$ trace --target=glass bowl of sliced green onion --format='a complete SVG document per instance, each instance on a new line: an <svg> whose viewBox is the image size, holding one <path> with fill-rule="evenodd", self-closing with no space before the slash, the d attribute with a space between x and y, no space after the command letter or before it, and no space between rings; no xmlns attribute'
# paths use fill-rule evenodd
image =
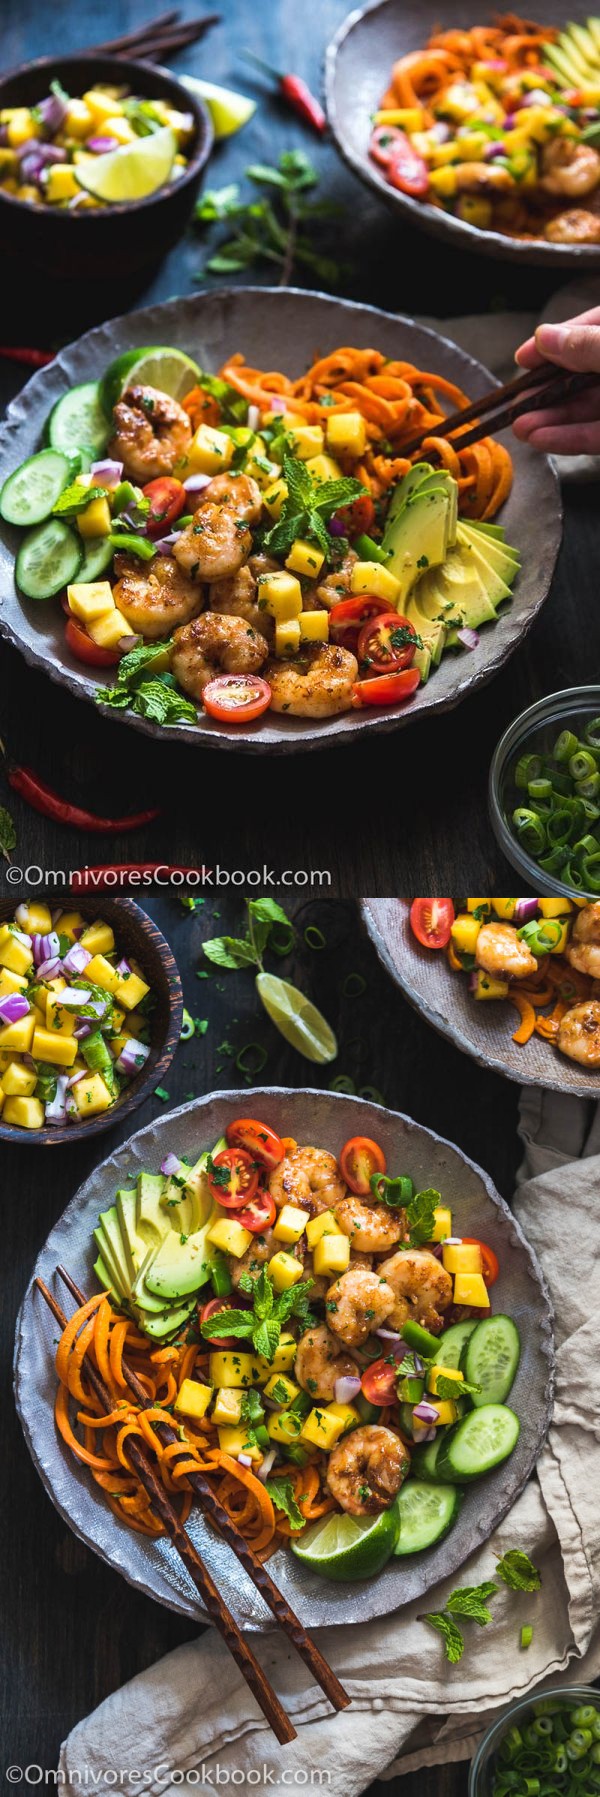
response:
<svg viewBox="0 0 600 1797"><path fill-rule="evenodd" d="M545 895L600 896L600 685L568 689L545 697L520 715L503 735L493 756L489 780L489 808L494 833L505 856L534 889Z"/></svg>
<svg viewBox="0 0 600 1797"><path fill-rule="evenodd" d="M591 1797L600 1792L600 1691L590 1687L572 1685L530 1694L512 1707L486 1732L470 1766L468 1797L545 1797L546 1792L555 1797Z"/></svg>

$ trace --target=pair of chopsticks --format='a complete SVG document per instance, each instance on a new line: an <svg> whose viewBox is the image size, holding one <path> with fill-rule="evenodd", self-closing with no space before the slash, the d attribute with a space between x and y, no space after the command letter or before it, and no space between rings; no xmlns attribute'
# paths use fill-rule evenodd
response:
<svg viewBox="0 0 600 1797"><path fill-rule="evenodd" d="M448 417L437 427L428 426L403 445L400 452L405 457L419 449L425 439L433 434L442 435L458 451L484 438L507 428L520 416L533 409L545 409L564 404L576 394L588 387L600 384L598 373L570 373L550 363L542 363L537 367L526 371L514 380L497 388ZM463 427L476 420L469 431Z"/></svg>
<svg viewBox="0 0 600 1797"><path fill-rule="evenodd" d="M119 55L127 60L160 61L172 54L189 47L200 39L211 26L219 22L221 15L214 13L202 16L193 21L184 21L176 9L162 14L144 26L120 37L90 46L91 50L102 53Z"/></svg>
<svg viewBox="0 0 600 1797"><path fill-rule="evenodd" d="M171 1503L144 1445L135 1437L128 1438L127 1455L200 1596L209 1617L222 1636L280 1744L293 1740L297 1734L278 1698ZM186 1475L207 1519L232 1549L279 1624L337 1712L349 1706L350 1700L338 1679L259 1559L236 1527L201 1471ZM110 1394L88 1353L83 1360L90 1385L108 1413L114 1405ZM122 1372L137 1403L146 1408L152 1407L142 1383L123 1357ZM61 1329L66 1328L67 1316L40 1277L34 1281ZM59 1266L56 1272L80 1306L86 1298L66 1270ZM175 1429L166 1424L156 1424L157 1433L166 1445L180 1441Z"/></svg>

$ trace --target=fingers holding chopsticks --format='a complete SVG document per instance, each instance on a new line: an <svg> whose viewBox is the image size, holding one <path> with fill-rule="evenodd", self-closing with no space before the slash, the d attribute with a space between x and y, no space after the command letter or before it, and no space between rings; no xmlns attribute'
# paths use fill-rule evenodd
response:
<svg viewBox="0 0 600 1797"><path fill-rule="evenodd" d="M536 409L523 413L513 424L514 435L540 452L568 455L600 454L600 307L595 307L561 324L544 324L517 350L516 359L520 366L529 369L549 362L566 371L579 374L598 374L598 382L583 392L576 393L557 408Z"/></svg>

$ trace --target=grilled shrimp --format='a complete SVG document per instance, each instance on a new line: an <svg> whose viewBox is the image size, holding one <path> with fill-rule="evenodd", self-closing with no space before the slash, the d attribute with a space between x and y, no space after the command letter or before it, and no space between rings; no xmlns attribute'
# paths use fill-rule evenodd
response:
<svg viewBox="0 0 600 1797"><path fill-rule="evenodd" d="M263 607L259 606L257 598L258 575L276 567L266 556L258 555L249 557L248 562L241 566L236 573L227 579L218 581L211 585L209 593L209 604L213 611L243 618L264 636L269 645L273 645L275 630L274 618Z"/></svg>
<svg viewBox="0 0 600 1797"><path fill-rule="evenodd" d="M600 978L600 901L588 905L578 913L574 926L571 940L566 950L566 956L571 965L577 970L594 978Z"/></svg>
<svg viewBox="0 0 600 1797"><path fill-rule="evenodd" d="M201 698L205 687L209 681L221 674L256 674L261 668L268 654L268 648L264 638L239 617L223 616L208 611L176 632L173 639L172 670L184 691L194 698Z"/></svg>
<svg viewBox="0 0 600 1797"><path fill-rule="evenodd" d="M295 1204L309 1211L312 1217L326 1210L335 1210L340 1201L346 1197L346 1186L340 1174L335 1156L328 1151L311 1146L297 1147L289 1150L270 1176L269 1185L270 1193L278 1209L287 1203Z"/></svg>
<svg viewBox="0 0 600 1797"><path fill-rule="evenodd" d="M557 137L543 146L541 162L541 186L548 193L575 199L591 193L600 183L600 153L590 145L570 138Z"/></svg>
<svg viewBox="0 0 600 1797"><path fill-rule="evenodd" d="M368 1203L348 1192L345 1198L335 1206L336 1219L343 1232L350 1238L352 1254L355 1250L368 1254L386 1252L401 1240L406 1230L406 1215L404 1211L391 1209L382 1203Z"/></svg>
<svg viewBox="0 0 600 1797"><path fill-rule="evenodd" d="M600 1004L598 1000L591 999L576 1005L566 1012L560 1023L557 1038L557 1046L565 1056L589 1068L600 1066Z"/></svg>
<svg viewBox="0 0 600 1797"><path fill-rule="evenodd" d="M272 708L273 712L318 718L332 716L351 709L353 704L353 685L358 673L358 665L354 655L339 646L322 643L303 648L295 657L288 659L270 659L266 673L272 691Z"/></svg>
<svg viewBox="0 0 600 1797"><path fill-rule="evenodd" d="M356 1377L357 1369L355 1362L330 1332L325 1324L310 1328L303 1334L298 1344L295 1362L295 1374L300 1386L316 1399L329 1402L334 1401L336 1379L347 1376Z"/></svg>
<svg viewBox="0 0 600 1797"><path fill-rule="evenodd" d="M243 1255L239 1258L229 1257L229 1272L234 1287L239 1287L242 1274L249 1274L252 1278L257 1277L262 1266L280 1249L281 1245L274 1237L271 1227L266 1227L256 1235ZM300 1259L302 1255L298 1244L286 1246L286 1252Z"/></svg>
<svg viewBox="0 0 600 1797"><path fill-rule="evenodd" d="M329 1328L349 1347L358 1347L384 1322L395 1306L395 1295L391 1288L380 1277L378 1273L352 1265L332 1284L327 1293L327 1309Z"/></svg>
<svg viewBox="0 0 600 1797"><path fill-rule="evenodd" d="M190 524L181 533L173 549L178 563L194 578L218 583L236 574L248 557L252 547L252 538L249 526L260 518L262 502L259 487L249 476L240 473L219 475L203 490L200 503Z"/></svg>
<svg viewBox="0 0 600 1797"><path fill-rule="evenodd" d="M510 979L522 979L537 971L537 962L524 940L519 937L516 930L512 925L501 923L490 923L482 926L478 936L475 948L475 957L478 966L492 976Z"/></svg>
<svg viewBox="0 0 600 1797"><path fill-rule="evenodd" d="M451 1276L428 1249L408 1249L397 1253L390 1259L379 1264L379 1274L393 1290L396 1302L388 1320L394 1329L399 1329L410 1317L435 1334L440 1330L444 1313L452 1303L453 1285Z"/></svg>
<svg viewBox="0 0 600 1797"><path fill-rule="evenodd" d="M122 553L116 555L114 564L117 581L113 591L115 604L126 619L133 633L140 633L149 640L168 635L175 626L184 624L199 613L203 605L203 591L186 577L173 558L157 554L150 566L136 557Z"/></svg>
<svg viewBox="0 0 600 1797"><path fill-rule="evenodd" d="M453 164L453 174L455 178L454 192L472 191L495 192L510 191L514 186L514 179L509 170L492 163L468 162Z"/></svg>
<svg viewBox="0 0 600 1797"><path fill-rule="evenodd" d="M176 400L152 387L133 384L126 391L113 410L115 433L108 447L107 454L123 463L125 476L142 485L158 477L171 474L177 462L185 456L192 434L189 416Z"/></svg>
<svg viewBox="0 0 600 1797"><path fill-rule="evenodd" d="M600 217L582 208L571 208L560 213L546 224L543 236L550 242L565 243L600 244Z"/></svg>
<svg viewBox="0 0 600 1797"><path fill-rule="evenodd" d="M337 603L349 596L352 570L358 558L356 552L351 548L336 570L328 575L318 583L315 589L315 599L324 607L329 610Z"/></svg>
<svg viewBox="0 0 600 1797"><path fill-rule="evenodd" d="M410 1458L406 1447L390 1429L379 1425L366 1425L353 1430L334 1447L327 1464L326 1480L329 1491L344 1511L357 1516L377 1514L391 1505L409 1471Z"/></svg>

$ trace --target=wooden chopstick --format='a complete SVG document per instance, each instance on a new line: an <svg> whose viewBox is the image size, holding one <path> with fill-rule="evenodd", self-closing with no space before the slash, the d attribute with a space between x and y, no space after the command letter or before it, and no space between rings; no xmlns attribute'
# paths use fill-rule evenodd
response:
<svg viewBox="0 0 600 1797"><path fill-rule="evenodd" d="M405 456L413 454L428 436L437 434L452 442L456 449L466 447L484 437L505 429L517 418L538 405L541 410L562 403L578 392L599 382L599 374L577 374L561 369L554 364L545 363L534 369L526 371L514 380L494 389L433 427L429 426L400 447L399 453ZM475 428L466 432L463 426L477 419Z"/></svg>
<svg viewBox="0 0 600 1797"><path fill-rule="evenodd" d="M195 1547L186 1532L168 1498L161 1481L138 1438L129 1436L127 1446L127 1456L151 1500L152 1507L162 1522L201 1598L207 1613L223 1638L279 1743L284 1744L296 1738L296 1732L285 1711ZM113 1407L113 1400L90 1357L85 1354L85 1365L90 1384L108 1413ZM68 1325L66 1316L42 1280L37 1276L34 1282L62 1330Z"/></svg>
<svg viewBox="0 0 600 1797"><path fill-rule="evenodd" d="M286 1634L337 1712L347 1707L351 1701L328 1663L249 1544L238 1530L203 1474L193 1472L186 1475L203 1511L235 1553L282 1629ZM144 1387L124 1357L121 1362L123 1374L136 1401L144 1408L152 1407ZM58 1266L57 1273L79 1305L86 1302L85 1296L62 1266ZM167 1445L179 1440L176 1431L169 1426L155 1423L156 1432Z"/></svg>
<svg viewBox="0 0 600 1797"><path fill-rule="evenodd" d="M137 29L112 40L91 46L92 50L118 53L122 50L138 43L142 40L151 36L155 36L173 26L180 20L180 13L174 9L159 15L156 19Z"/></svg>
<svg viewBox="0 0 600 1797"><path fill-rule="evenodd" d="M219 22L220 15L216 13L206 14L193 21L184 21L176 11L161 15L144 27L116 39L90 46L97 53L115 54L122 56L124 60L152 60L156 57L167 56L198 41L214 23Z"/></svg>

